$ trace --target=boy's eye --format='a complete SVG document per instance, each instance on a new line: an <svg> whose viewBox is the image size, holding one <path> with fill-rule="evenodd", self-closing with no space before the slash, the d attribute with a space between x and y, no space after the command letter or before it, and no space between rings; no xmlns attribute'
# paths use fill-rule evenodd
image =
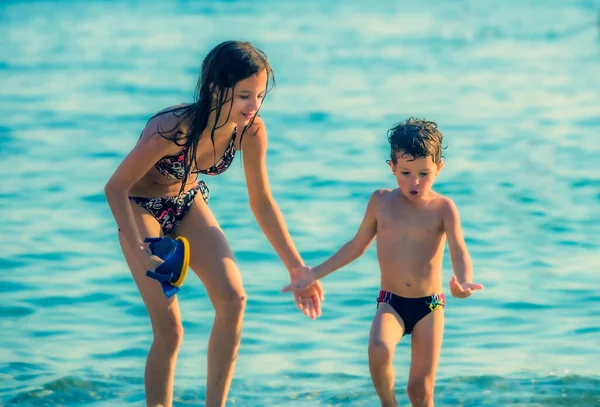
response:
<svg viewBox="0 0 600 407"><path fill-rule="evenodd" d="M430 174L428 173L422 173L419 175L424 176L426 176Z"/></svg>
<svg viewBox="0 0 600 407"><path fill-rule="evenodd" d="M404 175L409 175L409 172L405 171L402 171L401 174Z"/></svg>

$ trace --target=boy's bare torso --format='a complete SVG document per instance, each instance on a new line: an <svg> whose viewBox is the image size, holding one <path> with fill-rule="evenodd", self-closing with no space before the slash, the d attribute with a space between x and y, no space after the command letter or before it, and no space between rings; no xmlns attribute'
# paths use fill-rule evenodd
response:
<svg viewBox="0 0 600 407"><path fill-rule="evenodd" d="M442 292L442 261L445 244L445 235L442 217L442 207L446 198L432 192L431 199L414 202L409 201L399 190L380 190L376 208L377 233L376 237L377 254L381 272L381 289L392 292L398 295L411 298L428 296Z"/></svg>

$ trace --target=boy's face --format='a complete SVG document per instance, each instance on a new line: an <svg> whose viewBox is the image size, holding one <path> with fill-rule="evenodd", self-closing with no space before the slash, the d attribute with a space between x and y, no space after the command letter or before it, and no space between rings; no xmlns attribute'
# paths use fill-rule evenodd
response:
<svg viewBox="0 0 600 407"><path fill-rule="evenodd" d="M392 161L387 161L397 179L398 185L401 191L406 198L412 201L428 198L435 179L443 166L443 161L436 164L431 156L416 158L401 151L397 153L397 161L395 165Z"/></svg>

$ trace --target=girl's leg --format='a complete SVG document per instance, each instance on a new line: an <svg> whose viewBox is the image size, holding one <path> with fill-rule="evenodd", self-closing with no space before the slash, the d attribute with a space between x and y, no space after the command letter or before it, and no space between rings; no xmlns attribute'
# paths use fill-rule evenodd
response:
<svg viewBox="0 0 600 407"><path fill-rule="evenodd" d="M139 261L132 245L119 232L119 238L123 252L147 310L151 321L153 333L153 341L146 361L145 376L146 404L153 407L158 406L171 407L175 366L177 354L183 337L183 331L178 303L176 297L167 299L158 283L145 275L146 269ZM144 208L132 203L133 212L141 237L149 236L156 237L162 234L159 224Z"/></svg>
<svg viewBox="0 0 600 407"><path fill-rule="evenodd" d="M404 324L402 320L390 305L386 303L380 303L372 323L369 340L368 354L369 358L369 367L373 383L376 391L381 401L382 406L389 407L398 405L395 397L394 384L394 372L392 364L393 357L396 346L402 337L404 330Z"/></svg>
<svg viewBox="0 0 600 407"><path fill-rule="evenodd" d="M418 322L415 326L412 333L411 352L411 365L407 390L409 398L413 406L424 407L434 407L434 385L436 372L441 350L444 328L444 313L443 308L430 313Z"/></svg>
<svg viewBox="0 0 600 407"><path fill-rule="evenodd" d="M241 335L243 314L246 302L246 297L240 274L225 236L212 213L201 197L197 197L183 220L177 229L177 234L185 237L189 240L191 252L190 266L203 282L215 310L215 316L208 346L208 363L206 395L206 407L221 407L225 405L234 370Z"/></svg>

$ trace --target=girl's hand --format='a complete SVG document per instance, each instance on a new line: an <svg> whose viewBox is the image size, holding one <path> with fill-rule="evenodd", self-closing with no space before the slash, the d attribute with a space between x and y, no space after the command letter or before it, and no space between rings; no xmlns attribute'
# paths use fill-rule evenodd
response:
<svg viewBox="0 0 600 407"><path fill-rule="evenodd" d="M324 294L320 282L315 280L312 268L304 266L293 269L290 274L292 282L281 290L284 292L294 291L293 292L297 307L307 316L313 319L321 315L321 303L324 299Z"/></svg>
<svg viewBox="0 0 600 407"><path fill-rule="evenodd" d="M155 271L160 265L165 262L159 257L153 254L152 253L147 243L140 242L138 246L139 254L140 259L148 271Z"/></svg>

